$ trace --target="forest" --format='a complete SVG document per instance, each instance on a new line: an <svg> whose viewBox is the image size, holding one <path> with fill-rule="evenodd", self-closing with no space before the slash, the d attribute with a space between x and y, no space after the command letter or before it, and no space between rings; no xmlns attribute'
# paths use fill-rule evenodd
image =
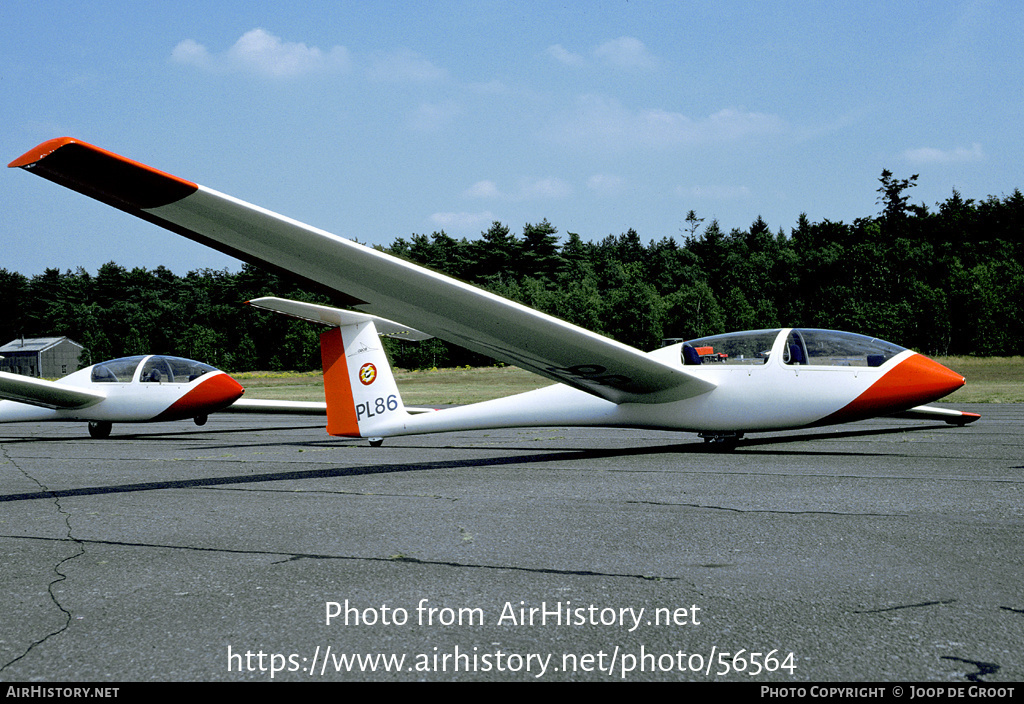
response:
<svg viewBox="0 0 1024 704"><path fill-rule="evenodd" d="M879 179L877 213L847 223L801 217L788 233L757 218L748 228L725 231L717 220L707 222L691 209L680 232L645 239L634 230L593 240L569 231L563 238L549 221L525 225L519 234L497 221L476 240L453 238L442 231L395 239L384 251L476 285L638 348L653 349L665 338L693 338L726 331L795 326L839 329L871 335L932 355L1014 356L1024 353L1024 198L1018 188L1010 196L965 199L954 189L950 198L931 207L910 200L917 175L902 179L885 170ZM83 365L129 354L164 353L201 360L231 372L319 369L319 327L244 307L242 302L265 294L331 304L330 296L281 275L247 264L238 272L204 269L178 276L163 267L128 269L110 261L95 272L49 269L31 276L0 268L0 344L19 337L66 336L86 347ZM387 342L395 366L409 369L493 364L491 360L436 340L414 345Z"/></svg>

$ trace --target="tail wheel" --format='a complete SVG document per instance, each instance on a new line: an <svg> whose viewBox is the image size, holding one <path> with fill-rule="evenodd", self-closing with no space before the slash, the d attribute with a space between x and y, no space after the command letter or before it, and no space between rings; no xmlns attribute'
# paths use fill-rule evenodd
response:
<svg viewBox="0 0 1024 704"><path fill-rule="evenodd" d="M90 421L88 425L90 436L95 439L104 439L109 437L112 427L112 423L108 421Z"/></svg>

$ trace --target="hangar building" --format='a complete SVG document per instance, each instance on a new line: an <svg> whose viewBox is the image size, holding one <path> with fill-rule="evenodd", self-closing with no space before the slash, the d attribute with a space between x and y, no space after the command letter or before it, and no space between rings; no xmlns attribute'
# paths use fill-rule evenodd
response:
<svg viewBox="0 0 1024 704"><path fill-rule="evenodd" d="M79 369L79 359L84 347L66 337L49 337L47 338L18 338L0 347L0 371L20 374L34 377L57 378L67 375Z"/></svg>

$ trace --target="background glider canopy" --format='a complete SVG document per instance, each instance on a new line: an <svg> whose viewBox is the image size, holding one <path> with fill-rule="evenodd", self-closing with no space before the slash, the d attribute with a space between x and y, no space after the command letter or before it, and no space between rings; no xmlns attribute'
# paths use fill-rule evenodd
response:
<svg viewBox="0 0 1024 704"><path fill-rule="evenodd" d="M715 385L657 360L633 348L426 269L78 141L66 138L47 142L11 163L243 260L273 266L345 295L345 302L373 315L416 324L416 329L614 402L662 403L709 392Z"/></svg>

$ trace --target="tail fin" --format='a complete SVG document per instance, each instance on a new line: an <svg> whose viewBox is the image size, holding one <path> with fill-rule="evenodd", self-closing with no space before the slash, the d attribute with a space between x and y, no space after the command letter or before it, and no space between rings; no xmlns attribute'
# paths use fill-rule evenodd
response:
<svg viewBox="0 0 1024 704"><path fill-rule="evenodd" d="M321 349L328 422L327 434L351 437L382 437L390 434L390 430L400 427L406 412L374 321L367 321L333 328L321 334Z"/></svg>
<svg viewBox="0 0 1024 704"><path fill-rule="evenodd" d="M378 438L391 434L401 427L407 412L423 412L430 409L406 409L398 392L391 368L378 335L413 341L429 339L431 335L387 319L355 311L338 309L311 303L263 296L246 302L253 307L313 322L336 326L321 335L321 348L328 419L327 432L332 435Z"/></svg>

